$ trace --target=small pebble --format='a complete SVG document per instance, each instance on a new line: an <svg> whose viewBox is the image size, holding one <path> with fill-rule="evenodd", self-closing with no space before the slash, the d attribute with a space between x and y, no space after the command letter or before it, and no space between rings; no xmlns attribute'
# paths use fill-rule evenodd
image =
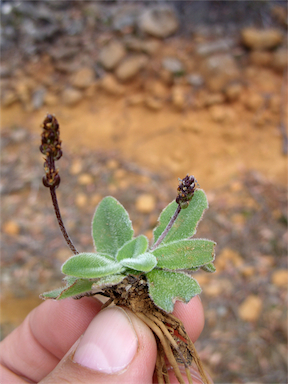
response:
<svg viewBox="0 0 288 384"><path fill-rule="evenodd" d="M5 234L9 235L14 236L18 235L20 231L20 227L19 226L15 221L11 220L4 223L2 229Z"/></svg>
<svg viewBox="0 0 288 384"><path fill-rule="evenodd" d="M272 284L277 286L287 288L288 282L288 270L286 269L280 269L273 272L271 280L272 280Z"/></svg>
<svg viewBox="0 0 288 384"><path fill-rule="evenodd" d="M257 321L261 313L263 304L262 300L257 296L255 295L249 295L242 303L239 307L238 311L240 319L251 322Z"/></svg>
<svg viewBox="0 0 288 384"><path fill-rule="evenodd" d="M78 183L81 185L86 185L93 184L93 177L89 174L85 173L81 175L78 178Z"/></svg>
<svg viewBox="0 0 288 384"><path fill-rule="evenodd" d="M154 210L156 205L156 201L154 196L150 194L141 194L136 200L136 208L138 212L145 213L150 213Z"/></svg>

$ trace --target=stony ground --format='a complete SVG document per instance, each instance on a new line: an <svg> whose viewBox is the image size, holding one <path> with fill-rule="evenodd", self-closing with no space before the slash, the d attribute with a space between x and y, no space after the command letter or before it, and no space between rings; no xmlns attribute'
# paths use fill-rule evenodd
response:
<svg viewBox="0 0 288 384"><path fill-rule="evenodd" d="M5 33L1 71L2 95L1 187L2 201L2 241L1 328L3 337L22 321L28 311L39 303L38 294L59 285L61 280L60 266L70 255L58 229L50 201L49 191L42 186L42 159L39 150L40 124L47 110L56 114L60 122L64 153L59 165L62 182L58 190L59 200L66 226L78 250L93 251L90 224L96 204L107 194L117 197L130 214L136 234L145 233L150 240L160 212L175 196L178 176L183 178L187 172L193 173L207 193L210 206L195 236L211 238L217 242L216 273L212 275L197 272L196 276L203 289L202 298L206 316L206 327L196 346L215 383L286 383L287 329L286 305L288 273L286 255L287 247L286 174L287 168L285 124L285 85L282 74L286 66L285 9L281 3L261 9L251 5L248 19L240 25L227 23L222 11L213 4L212 13L204 12L207 19L222 15L221 24L186 26L184 4L163 14L165 27L159 30L143 17L143 4L122 7L90 3L85 7L70 4L35 2L33 9L30 2L22 2L15 9L7 2L3 9Z"/></svg>

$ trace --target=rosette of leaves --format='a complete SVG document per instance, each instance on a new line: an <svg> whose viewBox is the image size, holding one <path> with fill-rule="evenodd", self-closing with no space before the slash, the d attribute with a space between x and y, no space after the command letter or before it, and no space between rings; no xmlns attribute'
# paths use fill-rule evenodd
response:
<svg viewBox="0 0 288 384"><path fill-rule="evenodd" d="M95 249L95 253L80 253L70 257L62 266L61 271L66 275L64 279L66 286L41 294L44 299L52 298L57 300L72 297L76 298L87 295L92 295L119 284L127 277L132 276L141 277L148 286L149 297L156 306L167 313L173 312L175 300L179 300L187 303L202 291L198 283L191 275L200 268L212 273L215 269L213 264L215 242L204 239L192 239L198 224L208 206L206 195L202 190L196 189L192 200L186 209L182 209L171 228L161 243L156 247L149 247L148 238L142 235L135 237L131 221L125 208L113 197L105 197L99 204L95 212L92 223L92 233ZM174 200L161 212L158 225L154 230L154 245L166 228L178 205Z"/></svg>

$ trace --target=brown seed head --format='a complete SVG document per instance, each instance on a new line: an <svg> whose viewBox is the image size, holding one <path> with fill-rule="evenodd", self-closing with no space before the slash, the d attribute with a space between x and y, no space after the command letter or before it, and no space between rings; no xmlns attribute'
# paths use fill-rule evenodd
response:
<svg viewBox="0 0 288 384"><path fill-rule="evenodd" d="M189 203L193 196L195 191L196 186L195 184L196 180L195 180L194 176L190 175L192 176L187 175L186 177L181 180L182 179L179 179L180 183L177 189L178 193L178 195L176 198L176 203L179 204L182 209L184 209L188 207Z"/></svg>
<svg viewBox="0 0 288 384"><path fill-rule="evenodd" d="M44 120L42 125L43 131L41 137L41 142L40 149L41 153L45 156L44 169L46 174L43 178L43 182L44 186L49 187L57 187L60 183L60 177L58 171L55 167L55 161L59 160L62 155L59 125L57 120L52 114L48 114Z"/></svg>

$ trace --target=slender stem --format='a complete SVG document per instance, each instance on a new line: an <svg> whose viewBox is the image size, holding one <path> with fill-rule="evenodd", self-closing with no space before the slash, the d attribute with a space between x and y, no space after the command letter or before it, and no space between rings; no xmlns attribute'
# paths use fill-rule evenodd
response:
<svg viewBox="0 0 288 384"><path fill-rule="evenodd" d="M179 204L174 214L171 218L167 226L161 235L153 246L152 245L151 251L152 251L157 248L164 239L173 225L177 218L181 210L181 206Z"/></svg>
<svg viewBox="0 0 288 384"><path fill-rule="evenodd" d="M56 194L55 187L50 187L50 191L54 209L57 219L60 229L65 240L67 244L71 250L75 255L79 253L75 247L67 232L62 219L58 202Z"/></svg>

